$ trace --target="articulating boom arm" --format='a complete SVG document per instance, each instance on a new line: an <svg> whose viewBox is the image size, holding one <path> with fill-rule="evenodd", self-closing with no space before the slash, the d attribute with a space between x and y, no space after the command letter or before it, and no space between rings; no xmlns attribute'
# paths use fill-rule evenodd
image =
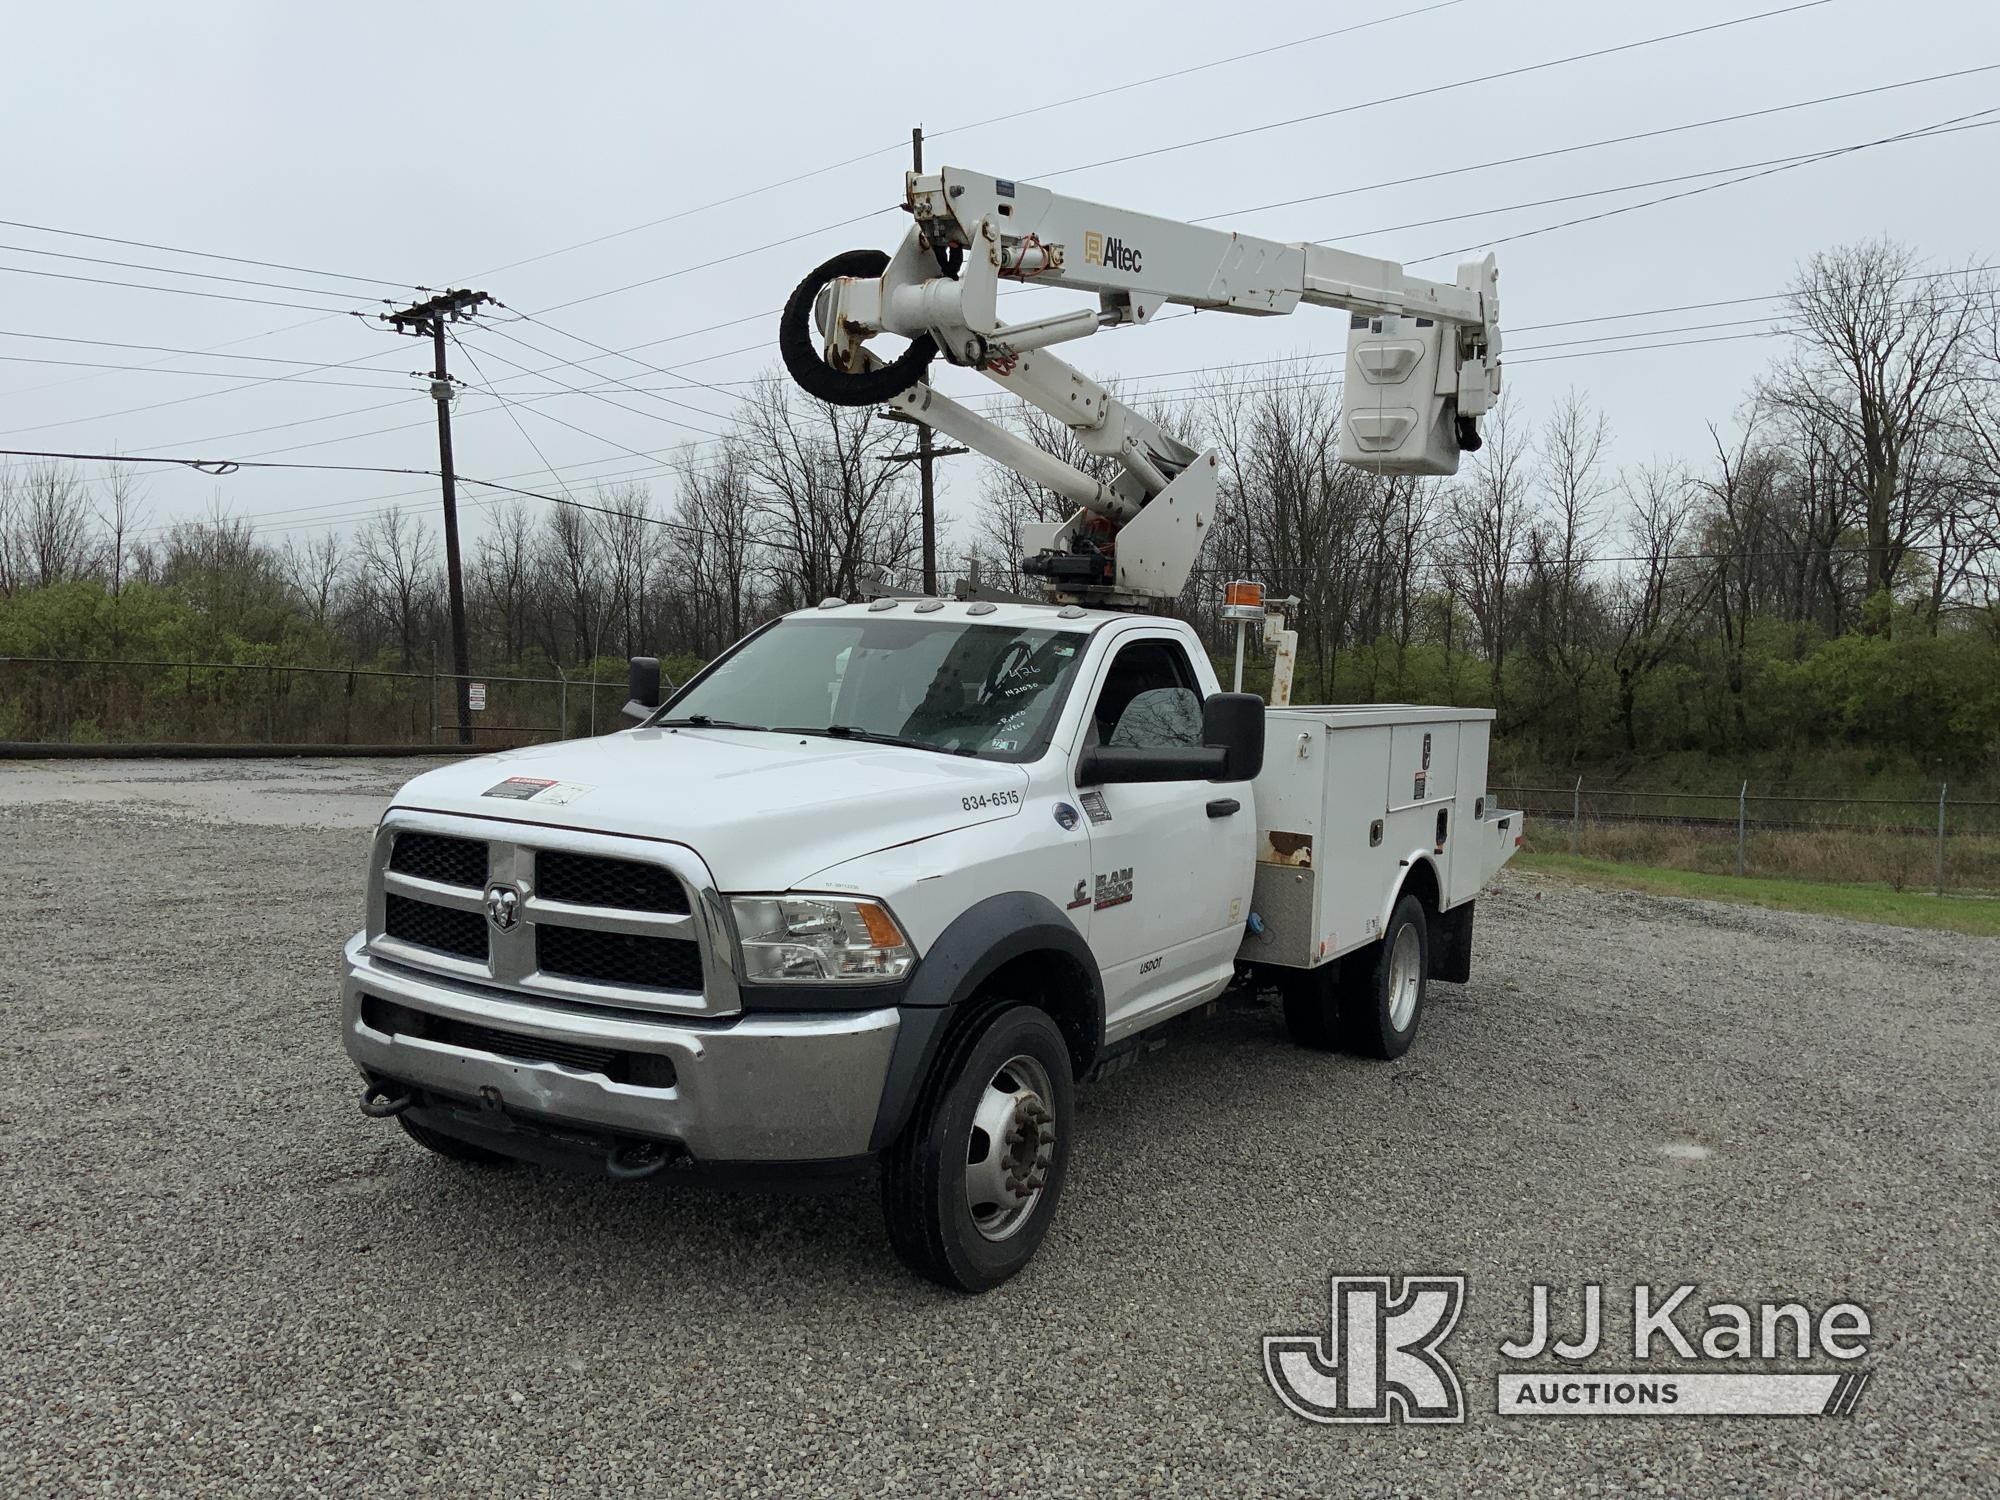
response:
<svg viewBox="0 0 2000 1500"><path fill-rule="evenodd" d="M1498 275L1492 258L1462 265L1453 284L1410 277L1396 264L1314 244L1280 242L1139 214L958 168L934 174L906 174L906 206L915 222L896 252L848 251L815 270L793 293L782 319L780 344L788 369L806 391L838 405L889 404L1076 503L1081 512L1045 537L1040 571L1059 595L1123 604L1174 596L1184 585L1215 507L1216 455L1194 450L1047 350L1051 345L1149 321L1164 303L1255 316L1286 315L1302 304L1346 309L1351 315L1341 435L1341 459L1386 474L1449 474L1462 451L1479 447L1478 422L1499 395ZM927 369L938 358L975 370L1069 426L1085 451L1117 462L1118 477L1100 481L928 386ZM1096 293L1098 306L1021 322L1002 323L997 308L1002 281ZM900 357L884 364L865 345L883 332L912 341Z"/></svg>

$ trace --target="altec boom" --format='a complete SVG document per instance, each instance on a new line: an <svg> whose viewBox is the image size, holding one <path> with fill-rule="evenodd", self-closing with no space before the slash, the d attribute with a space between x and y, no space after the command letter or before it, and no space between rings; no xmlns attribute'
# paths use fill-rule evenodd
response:
<svg viewBox="0 0 2000 1500"><path fill-rule="evenodd" d="M1214 514L1218 462L1214 450L1194 450L1051 352L1054 345L1149 321L1166 304L1251 316L1280 316L1305 305L1344 309L1351 314L1340 442L1342 461L1385 475L1453 474L1461 452L1480 447L1480 423L1501 390L1498 273L1493 257L1461 265L1454 283L1409 277L1398 264L1312 243L1275 241L1117 208L986 174L948 167L906 174L905 204L913 223L896 252L848 251L817 268L797 287L785 310L780 343L789 370L806 391L838 405L887 404L1075 503L1077 513L1029 539L1041 555L1030 562L1058 597L1105 605L1141 605L1180 593ZM1086 452L1116 461L1118 476L1102 482L933 388L926 376L935 359L975 370L1070 427ZM1008 324L998 316L1001 281L1094 294L1097 305ZM885 362L867 345L883 333L911 340L901 355Z"/></svg>

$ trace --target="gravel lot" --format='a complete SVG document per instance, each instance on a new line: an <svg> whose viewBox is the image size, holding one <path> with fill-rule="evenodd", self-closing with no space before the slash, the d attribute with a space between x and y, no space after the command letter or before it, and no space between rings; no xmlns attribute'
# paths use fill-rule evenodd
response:
<svg viewBox="0 0 2000 1500"><path fill-rule="evenodd" d="M1233 1008L1183 1026L1167 1049L1083 1095L1069 1196L1037 1263L986 1298L962 1299L909 1280L890 1256L869 1191L784 1199L477 1171L438 1161L355 1109L356 1080L334 1037L338 948L359 919L366 828L413 765L383 762L125 764L1 765L0 1048L0 1491L10 1494L695 1493L1466 1493L1993 1493L2000 1485L1999 1254L2000 942L1572 888L1513 875L1482 902L1474 983L1437 989L1413 1054L1378 1065L1294 1051L1270 1007ZM1500 1341L1525 1331L1528 1286L1603 1281L1609 1306L1641 1280L1741 1299L1859 1300L1873 1311L1872 1386L1848 1419L1502 1419L1492 1411ZM1286 1412L1262 1379L1260 1334L1325 1328L1328 1272L1465 1272L1469 1305L1447 1348L1465 1381L1471 1416L1458 1428L1312 1426Z"/></svg>

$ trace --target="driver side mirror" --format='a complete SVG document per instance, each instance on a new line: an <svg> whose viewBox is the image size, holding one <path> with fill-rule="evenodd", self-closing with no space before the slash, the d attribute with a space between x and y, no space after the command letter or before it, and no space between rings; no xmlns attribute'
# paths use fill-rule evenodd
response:
<svg viewBox="0 0 2000 1500"><path fill-rule="evenodd" d="M661 668L657 657L634 657L628 660L628 700L622 709L625 716L641 722L655 712L661 703Z"/></svg>
<svg viewBox="0 0 2000 1500"><path fill-rule="evenodd" d="M1253 694L1217 693L1203 701L1202 746L1094 746L1084 751L1079 763L1078 780L1081 785L1198 780L1232 782L1253 780L1262 768L1265 733L1265 704Z"/></svg>
<svg viewBox="0 0 2000 1500"><path fill-rule="evenodd" d="M1234 782L1254 780L1261 771L1265 749L1266 707L1261 699L1250 693L1218 693L1209 696L1203 703L1203 742L1207 747L1220 748L1225 752L1225 769L1215 780Z"/></svg>

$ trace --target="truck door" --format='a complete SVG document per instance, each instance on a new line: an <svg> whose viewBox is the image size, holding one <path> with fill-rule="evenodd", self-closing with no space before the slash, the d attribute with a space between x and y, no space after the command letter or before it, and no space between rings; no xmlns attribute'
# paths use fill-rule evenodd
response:
<svg viewBox="0 0 2000 1500"><path fill-rule="evenodd" d="M1203 781L1075 786L1088 823L1092 869L1090 940L1105 986L1107 1038L1114 1040L1219 993L1231 975L1253 871L1253 811L1247 803L1249 788ZM1072 781L1080 752L1094 744L1142 747L1199 745L1202 693L1181 641L1165 633L1135 636L1120 642L1097 682L1090 716L1071 758ZM1232 814L1225 810L1231 800L1243 804Z"/></svg>

